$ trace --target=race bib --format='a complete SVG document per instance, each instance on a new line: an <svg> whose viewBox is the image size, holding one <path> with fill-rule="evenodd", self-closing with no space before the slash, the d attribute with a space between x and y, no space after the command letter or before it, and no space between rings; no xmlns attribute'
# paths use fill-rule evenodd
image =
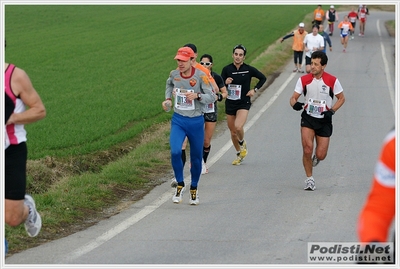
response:
<svg viewBox="0 0 400 269"><path fill-rule="evenodd" d="M241 98L241 85L231 84L229 84L227 89L228 93L227 99L234 100L240 100Z"/></svg>
<svg viewBox="0 0 400 269"><path fill-rule="evenodd" d="M320 100L309 98L308 101L308 105L306 110L309 115L319 118L323 118L322 117L321 113L325 111L326 111L326 100Z"/></svg>
<svg viewBox="0 0 400 269"><path fill-rule="evenodd" d="M194 100L190 100L186 98L185 93L190 92L194 92L193 90L189 89L184 89L176 88L175 90L176 94L175 99L175 108L182 110L193 110L195 109Z"/></svg>
<svg viewBox="0 0 400 269"><path fill-rule="evenodd" d="M205 105L205 109L204 113L214 113L215 111L215 105L214 103L210 103L210 104Z"/></svg>

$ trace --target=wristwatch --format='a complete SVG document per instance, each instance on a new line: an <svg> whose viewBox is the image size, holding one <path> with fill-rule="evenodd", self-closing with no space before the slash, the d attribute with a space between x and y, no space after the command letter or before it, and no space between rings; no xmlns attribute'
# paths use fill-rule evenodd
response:
<svg viewBox="0 0 400 269"><path fill-rule="evenodd" d="M201 93L197 93L197 100L200 101L201 99Z"/></svg>

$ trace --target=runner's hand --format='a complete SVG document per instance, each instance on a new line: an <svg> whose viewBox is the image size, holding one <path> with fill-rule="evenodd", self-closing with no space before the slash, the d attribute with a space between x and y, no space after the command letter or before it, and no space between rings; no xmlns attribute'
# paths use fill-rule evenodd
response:
<svg viewBox="0 0 400 269"><path fill-rule="evenodd" d="M299 110L303 109L303 107L304 103L298 102L297 102L293 105L293 109L297 111L301 111Z"/></svg>
<svg viewBox="0 0 400 269"><path fill-rule="evenodd" d="M329 111L325 111L320 114L323 115L324 115L324 119L328 122L332 121L332 117L334 114L335 113L331 110L327 110Z"/></svg>

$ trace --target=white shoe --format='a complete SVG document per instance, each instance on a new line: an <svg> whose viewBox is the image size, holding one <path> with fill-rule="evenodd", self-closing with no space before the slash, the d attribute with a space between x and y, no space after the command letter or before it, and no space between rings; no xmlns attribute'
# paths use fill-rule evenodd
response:
<svg viewBox="0 0 400 269"><path fill-rule="evenodd" d="M311 177L312 178L308 178L305 180L305 184L306 184L304 188L304 190L309 190L314 191L316 187L315 186L315 180Z"/></svg>
<svg viewBox="0 0 400 269"><path fill-rule="evenodd" d="M178 183L174 177L173 179L172 177L171 182L170 184L172 188L176 188L178 185Z"/></svg>
<svg viewBox="0 0 400 269"><path fill-rule="evenodd" d="M197 189L192 189L194 190L190 190L190 205L197 205L199 204L199 200L198 193Z"/></svg>
<svg viewBox="0 0 400 269"><path fill-rule="evenodd" d="M205 162L204 161L203 159L202 164L202 169L201 174L204 175L202 174L207 174L208 173L208 169Z"/></svg>
<svg viewBox="0 0 400 269"><path fill-rule="evenodd" d="M25 195L24 204L28 205L29 209L29 213L28 217L25 222L25 228L27 232L30 237L34 237L37 236L41 229L42 225L42 221L40 216L36 209L35 203L33 199L30 195Z"/></svg>
<svg viewBox="0 0 400 269"><path fill-rule="evenodd" d="M172 201L175 203L180 203L182 201L182 197L185 190L185 186L179 186L179 184L176 188L176 190L174 196L172 197Z"/></svg>

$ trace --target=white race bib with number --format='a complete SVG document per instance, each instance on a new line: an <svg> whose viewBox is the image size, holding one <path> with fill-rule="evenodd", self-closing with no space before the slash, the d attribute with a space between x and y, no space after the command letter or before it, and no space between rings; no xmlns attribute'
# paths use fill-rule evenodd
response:
<svg viewBox="0 0 400 269"><path fill-rule="evenodd" d="M182 110L193 110L195 109L194 100L190 100L186 98L185 93L190 92L194 92L193 90L189 90L177 88L175 90L176 94L175 99L175 108Z"/></svg>
<svg viewBox="0 0 400 269"><path fill-rule="evenodd" d="M210 104L205 105L205 109L204 113L214 113L215 111L215 105L214 103L210 103Z"/></svg>
<svg viewBox="0 0 400 269"><path fill-rule="evenodd" d="M308 101L308 105L306 110L308 114L317 118L321 118L324 117L320 114L325 111L326 111L326 100L320 100L309 98Z"/></svg>
<svg viewBox="0 0 400 269"><path fill-rule="evenodd" d="M241 85L231 84L229 84L227 89L228 93L227 99L234 100L240 100L241 98Z"/></svg>

